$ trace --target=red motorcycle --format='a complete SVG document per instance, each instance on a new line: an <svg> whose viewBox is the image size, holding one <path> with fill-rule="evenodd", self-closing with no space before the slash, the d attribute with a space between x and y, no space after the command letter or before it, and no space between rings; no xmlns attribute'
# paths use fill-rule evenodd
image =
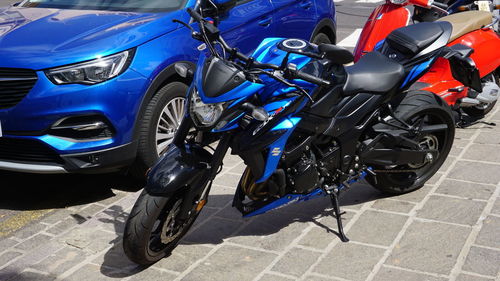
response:
<svg viewBox="0 0 500 281"><path fill-rule="evenodd" d="M470 77L457 79L457 73L454 73L455 65L444 58L440 58L434 61L431 69L427 72L412 86L412 90L423 90L432 92L440 96L454 109L460 112L459 108L473 118L480 118L493 109L500 93L499 81L500 71L500 36L491 28L494 24L492 13L483 11L468 11L441 17L438 21L446 21L452 24L453 30L447 45L456 47L461 45L469 47L473 50L463 54L470 58L469 63L471 64ZM409 25L412 15L406 6L413 5L420 7L419 12L423 8L436 10L441 13L446 13L447 5L429 0L387 0L385 4L378 7L373 11L364 27L354 51L355 62L366 53L381 48L386 37L396 29ZM480 81L469 81L474 76L478 76ZM479 71L479 75L475 75L475 71ZM497 4L494 9L500 8Z"/></svg>

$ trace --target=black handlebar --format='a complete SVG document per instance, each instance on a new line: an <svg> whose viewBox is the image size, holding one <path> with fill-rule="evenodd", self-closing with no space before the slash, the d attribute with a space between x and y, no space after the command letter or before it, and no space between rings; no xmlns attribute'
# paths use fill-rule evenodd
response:
<svg viewBox="0 0 500 281"><path fill-rule="evenodd" d="M192 18L196 21L198 22L202 22L204 20L202 16L197 12L190 8L187 8L187 11Z"/></svg>
<svg viewBox="0 0 500 281"><path fill-rule="evenodd" d="M325 80L321 78L308 74L299 70L295 73L295 74L297 78L301 79L308 82L319 85L328 86L331 84L330 81Z"/></svg>

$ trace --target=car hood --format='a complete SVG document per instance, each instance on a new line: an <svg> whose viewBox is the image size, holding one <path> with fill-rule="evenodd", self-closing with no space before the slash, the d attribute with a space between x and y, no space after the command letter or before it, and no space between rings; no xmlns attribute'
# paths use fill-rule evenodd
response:
<svg viewBox="0 0 500 281"><path fill-rule="evenodd" d="M181 10L168 13L140 13L105 11L72 10L37 8L26 8L10 7L0 9L0 67L28 68L38 70L89 60L129 49L176 29L180 25L172 23L172 19L184 17L185 12Z"/></svg>

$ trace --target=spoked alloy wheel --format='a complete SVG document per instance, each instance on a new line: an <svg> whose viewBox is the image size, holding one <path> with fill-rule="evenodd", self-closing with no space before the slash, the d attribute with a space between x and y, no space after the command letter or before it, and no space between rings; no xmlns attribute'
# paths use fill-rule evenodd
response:
<svg viewBox="0 0 500 281"><path fill-rule="evenodd" d="M168 145L172 143L175 133L180 125L181 122L184 115L185 99L184 97L176 97L167 103L167 104L163 109L161 113L157 123L156 136L156 143L158 156L162 154L167 150Z"/></svg>
<svg viewBox="0 0 500 281"><path fill-rule="evenodd" d="M407 137L415 142L419 143L421 149L434 149L438 151L437 158L429 153L426 157L424 163L410 163L406 165L390 166L379 166L373 167L376 172L376 176L367 177L368 182L376 188L386 193L395 194L401 194L415 190L423 186L439 169L446 159L453 143L455 128L454 121L449 107L436 96L430 92L420 91L416 91L408 94L396 109L395 115L410 125L416 127L434 125L446 125L446 129L423 134L422 133Z"/></svg>

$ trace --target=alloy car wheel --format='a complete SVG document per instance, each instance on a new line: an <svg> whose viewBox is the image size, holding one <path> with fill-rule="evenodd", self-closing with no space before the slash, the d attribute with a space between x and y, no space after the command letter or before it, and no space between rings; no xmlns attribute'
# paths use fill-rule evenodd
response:
<svg viewBox="0 0 500 281"><path fill-rule="evenodd" d="M176 97L167 103L167 104L163 109L161 113L157 123L156 134L156 138L157 152L159 156L164 153L168 146L172 141L176 131L180 125L182 119L184 114L185 98L181 97Z"/></svg>

